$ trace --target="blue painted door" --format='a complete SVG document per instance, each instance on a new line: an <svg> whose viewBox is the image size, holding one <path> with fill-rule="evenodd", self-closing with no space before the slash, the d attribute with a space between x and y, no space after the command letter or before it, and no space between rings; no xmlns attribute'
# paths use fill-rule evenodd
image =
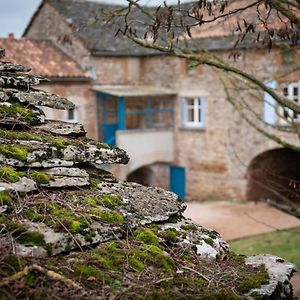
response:
<svg viewBox="0 0 300 300"><path fill-rule="evenodd" d="M103 130L103 134L104 142L105 143L109 145L114 146L116 145L116 131L118 128L118 124L103 124L102 126Z"/></svg>
<svg viewBox="0 0 300 300"><path fill-rule="evenodd" d="M184 201L185 195L185 187L186 183L185 176L185 168L176 166L171 166L170 169L170 190L175 193L180 197L182 201Z"/></svg>

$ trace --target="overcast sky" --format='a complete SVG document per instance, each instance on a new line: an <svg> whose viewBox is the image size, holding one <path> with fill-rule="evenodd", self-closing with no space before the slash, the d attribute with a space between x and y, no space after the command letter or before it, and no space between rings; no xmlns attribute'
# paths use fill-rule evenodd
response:
<svg viewBox="0 0 300 300"><path fill-rule="evenodd" d="M42 0L0 0L0 37L7 37L8 33L14 33L16 37L20 37L22 34L32 15ZM119 4L127 4L126 0L95 0L93 1L104 2ZM141 0L140 3L155 5L162 2L162 0ZM168 3L172 3L172 0L168 1Z"/></svg>

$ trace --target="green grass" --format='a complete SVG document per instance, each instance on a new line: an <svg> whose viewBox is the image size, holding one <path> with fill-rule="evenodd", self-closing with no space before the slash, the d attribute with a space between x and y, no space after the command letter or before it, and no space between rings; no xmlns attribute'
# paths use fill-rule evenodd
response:
<svg viewBox="0 0 300 300"><path fill-rule="evenodd" d="M300 270L300 227L291 229L279 231L274 232L255 236L237 240L230 241L231 250L237 253L237 254L254 255L263 253L267 253L279 256L288 261L294 263Z"/></svg>

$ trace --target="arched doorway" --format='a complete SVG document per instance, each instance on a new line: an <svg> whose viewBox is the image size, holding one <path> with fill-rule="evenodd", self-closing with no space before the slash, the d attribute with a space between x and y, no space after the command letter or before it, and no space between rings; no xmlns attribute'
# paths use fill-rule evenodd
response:
<svg viewBox="0 0 300 300"><path fill-rule="evenodd" d="M155 186L163 188L167 190L169 189L170 167L168 163L161 162L157 162L157 163L146 165L135 170L127 175L127 180L131 182L134 182L139 183L145 186Z"/></svg>
<svg viewBox="0 0 300 300"><path fill-rule="evenodd" d="M131 182L135 182L141 184L145 186L151 186L152 184L154 173L149 166L145 166L140 168L139 168L131 173L127 176L127 180Z"/></svg>
<svg viewBox="0 0 300 300"><path fill-rule="evenodd" d="M247 176L248 180L247 187L247 192L246 196L248 200L258 201L261 200L271 200L280 203L284 203L292 201L295 205L300 205L300 153L289 149L279 148L264 152L255 157L250 164L247 171Z"/></svg>

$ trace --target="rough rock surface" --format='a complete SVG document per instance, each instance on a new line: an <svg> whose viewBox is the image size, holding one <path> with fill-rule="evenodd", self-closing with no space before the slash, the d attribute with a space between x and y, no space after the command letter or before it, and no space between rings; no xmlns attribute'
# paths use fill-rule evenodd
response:
<svg viewBox="0 0 300 300"><path fill-rule="evenodd" d="M276 290L277 295L277 299L285 299L291 296L292 290L292 286L288 283L292 275L296 270L295 266L292 264L283 260L282 258L273 255L265 254L249 257L246 260L246 264L256 267L260 265L264 265L269 275L270 279L269 283L263 285L259 288L252 289L248 294L249 298L252 296L254 300L256 295L256 297L272 297Z"/></svg>
<svg viewBox="0 0 300 300"><path fill-rule="evenodd" d="M86 138L82 125L44 120L42 111L36 105L64 109L72 108L73 104L61 97L32 89L29 85L38 83L41 79L28 74L29 68L0 61L0 82L4 87L0 91L0 299L181 299L253 299L284 299L290 299L292 292L289 281L294 266L268 256L245 259L229 251L228 244L213 230L195 224L182 216L185 206L174 193L158 188L118 180L111 174L101 169L103 164L116 163L126 164L129 159L125 151ZM0 58L4 53L0 47Z"/></svg>
<svg viewBox="0 0 300 300"><path fill-rule="evenodd" d="M64 136L68 136L75 137L79 136L80 137L85 136L86 132L81 124L75 123L70 123L59 121L52 120L48 120L46 124L41 124L38 128L45 131L46 132L53 134Z"/></svg>

